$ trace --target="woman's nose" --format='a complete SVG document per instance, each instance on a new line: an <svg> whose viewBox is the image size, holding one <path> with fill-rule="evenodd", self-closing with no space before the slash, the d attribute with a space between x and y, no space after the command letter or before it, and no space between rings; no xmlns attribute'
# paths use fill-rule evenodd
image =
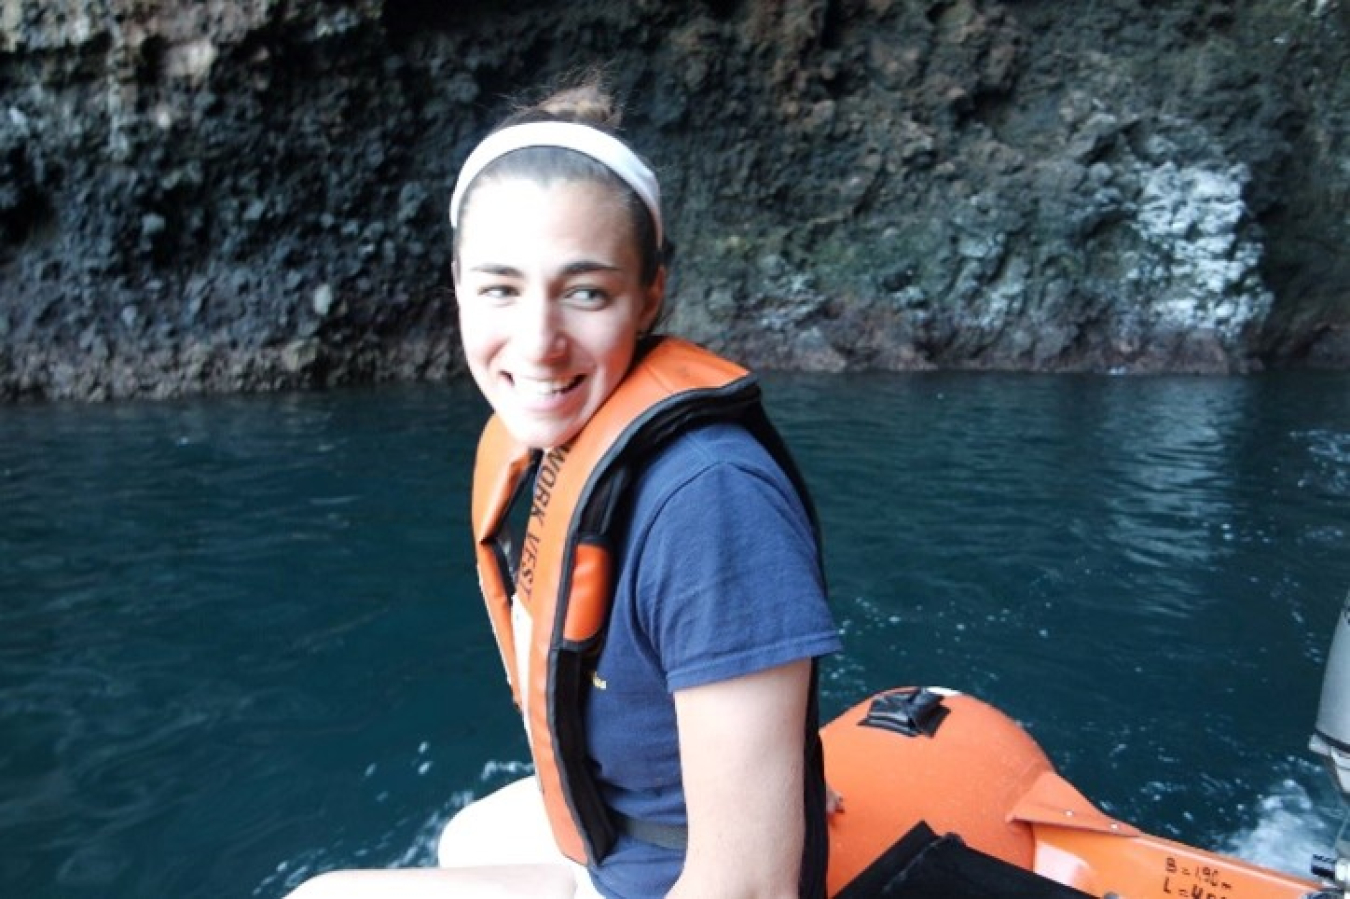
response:
<svg viewBox="0 0 1350 899"><path fill-rule="evenodd" d="M564 351L566 343L561 314L556 304L545 297L527 297L518 307L520 312L516 325L515 339L526 355L535 360L546 361L556 357Z"/></svg>

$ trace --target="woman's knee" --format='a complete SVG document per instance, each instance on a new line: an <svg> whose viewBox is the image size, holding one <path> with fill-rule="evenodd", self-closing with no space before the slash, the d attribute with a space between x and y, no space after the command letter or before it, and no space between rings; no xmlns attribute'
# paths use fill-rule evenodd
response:
<svg viewBox="0 0 1350 899"><path fill-rule="evenodd" d="M316 875L307 880L287 895L286 899L341 899L355 894L350 889L353 885L350 878L340 871L336 871Z"/></svg>
<svg viewBox="0 0 1350 899"><path fill-rule="evenodd" d="M489 864L517 864L558 863L562 858L552 838L537 782L532 776L510 784L468 805L448 821L439 838L437 850L438 863L443 867L462 867Z"/></svg>

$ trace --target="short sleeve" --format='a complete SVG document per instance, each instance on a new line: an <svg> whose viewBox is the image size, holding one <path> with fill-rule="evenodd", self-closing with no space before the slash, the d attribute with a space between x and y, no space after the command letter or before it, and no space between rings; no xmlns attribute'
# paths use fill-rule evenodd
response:
<svg viewBox="0 0 1350 899"><path fill-rule="evenodd" d="M816 541L808 517L789 480L758 444L748 437L731 442L739 451L730 453L726 434L698 432L694 436L690 462L662 495L633 561L637 617L665 674L667 690L674 691L760 671L800 659L828 654L838 649L838 635L827 605Z"/></svg>

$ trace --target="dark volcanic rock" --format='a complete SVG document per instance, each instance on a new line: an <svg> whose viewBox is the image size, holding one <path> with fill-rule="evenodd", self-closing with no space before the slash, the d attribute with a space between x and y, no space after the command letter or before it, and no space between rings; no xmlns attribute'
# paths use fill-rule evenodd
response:
<svg viewBox="0 0 1350 899"><path fill-rule="evenodd" d="M448 195L458 163L514 95L601 61L628 102L628 132L661 172L676 246L672 327L759 365L821 369L959 367L1055 370L1236 371L1282 364L1350 365L1350 167L1346 167L1350 16L1340 0L1148 3L1106 0L1082 8L1035 0L789 0L782 2L509 3L349 0L287 5L266 0L56 0L7 6L0 18L0 397L117 397L452 377L461 370L449 284Z"/></svg>

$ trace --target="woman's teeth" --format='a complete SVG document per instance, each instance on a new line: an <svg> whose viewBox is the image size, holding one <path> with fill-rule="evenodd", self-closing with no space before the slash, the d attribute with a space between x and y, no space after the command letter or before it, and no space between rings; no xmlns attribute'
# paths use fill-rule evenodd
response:
<svg viewBox="0 0 1350 899"><path fill-rule="evenodd" d="M512 379L517 390L541 397L548 397L565 392L579 382L580 376L569 379L534 379L516 376Z"/></svg>

